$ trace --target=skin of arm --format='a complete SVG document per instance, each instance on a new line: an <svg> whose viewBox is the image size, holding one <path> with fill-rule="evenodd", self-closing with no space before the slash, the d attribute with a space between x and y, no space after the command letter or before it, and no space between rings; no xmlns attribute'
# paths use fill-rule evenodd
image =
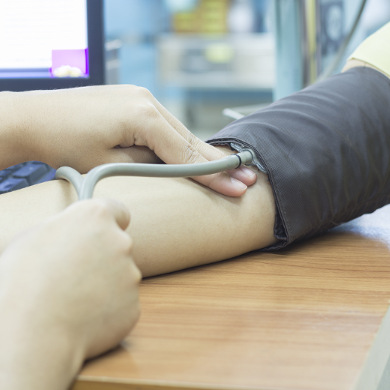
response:
<svg viewBox="0 0 390 390"><path fill-rule="evenodd" d="M257 171L257 182L240 198L230 198L211 191L188 179L123 177L107 178L100 182L95 191L95 198L103 197L116 199L124 203L132 215L132 223L128 229L134 241L134 259L143 276L150 276L226 259L244 253L271 245L275 242L273 231L275 219L275 207L273 193L265 174ZM2 217L2 223L6 226L0 239L0 252L4 249L13 237L21 231L62 210L76 200L75 192L69 184L62 181L54 181L0 196L0 207L9 211ZM217 152L223 155L233 153L227 148L219 147ZM362 66L355 61L346 66Z"/></svg>
<svg viewBox="0 0 390 390"><path fill-rule="evenodd" d="M378 71L382 73L388 77L385 72L384 72L372 65L365 62L361 60L355 59L352 59L348 60L342 70L344 72L355 67L366 67L371 68Z"/></svg>
<svg viewBox="0 0 390 390"><path fill-rule="evenodd" d="M96 186L94 198L112 198L124 203L130 212L132 222L127 230L134 241L133 258L144 277L173 271L225 259L272 244L274 240L273 232L275 209L272 191L265 174L258 173L257 182L247 190L246 194L239 198L233 198L222 195L203 187L189 179L166 178L118 177L104 179ZM67 182L60 180L41 184L0 196L0 208L7 211L0 222L8 227L2 229L3 233L0 238L0 251L4 250L13 237L25 229L32 226L64 209L76 199L75 191ZM219 148L224 156L232 152L229 148Z"/></svg>
<svg viewBox="0 0 390 390"><path fill-rule="evenodd" d="M369 67L383 73L385 76L390 77L390 67L388 46L388 42L390 38L390 24L388 21L374 33L366 38L354 51L351 55L344 69L346 70L352 67L360 66L361 67Z"/></svg>
<svg viewBox="0 0 390 390"><path fill-rule="evenodd" d="M138 295L138 283L141 275L133 262L131 254L132 242L125 230L129 222L129 215L125 206L113 201L94 200L80 202L22 234L7 247L0 257L0 306L2 317L0 324L0 388L12 390L66 390L86 358L93 357L117 345L129 332L139 316Z"/></svg>

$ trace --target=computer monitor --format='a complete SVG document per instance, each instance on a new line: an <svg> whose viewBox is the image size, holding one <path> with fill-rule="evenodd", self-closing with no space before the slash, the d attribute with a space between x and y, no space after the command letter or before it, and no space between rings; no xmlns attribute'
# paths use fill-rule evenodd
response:
<svg viewBox="0 0 390 390"><path fill-rule="evenodd" d="M103 8L102 0L0 0L0 90L17 91L41 89L53 89L102 84L104 83L104 53Z"/></svg>

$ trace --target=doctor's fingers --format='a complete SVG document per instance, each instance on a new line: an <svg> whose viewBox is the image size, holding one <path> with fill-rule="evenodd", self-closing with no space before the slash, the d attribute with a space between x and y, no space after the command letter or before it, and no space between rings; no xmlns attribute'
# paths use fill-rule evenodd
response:
<svg viewBox="0 0 390 390"><path fill-rule="evenodd" d="M137 146L146 146L150 149L162 160L166 163L173 164L183 164L204 163L210 161L201 152L202 148L200 144L196 147L185 139L157 110L154 113L143 120L143 124L135 136L134 141ZM238 180L233 178L225 173L217 173L209 175L196 177L192 178L199 183L208 187L224 195L231 196L241 196L246 190L247 186ZM223 152L222 155L218 154L216 158L224 157Z"/></svg>
<svg viewBox="0 0 390 390"><path fill-rule="evenodd" d="M203 162L199 160L199 155L209 161L220 159L226 156L221 150L201 140L190 131L157 100L152 95L151 97L153 103L159 112L172 127L174 129L184 138L191 147L187 152L188 156L187 163ZM255 173L248 168L244 167L237 169L228 171L228 174L232 177L242 182L247 186L255 183L257 177Z"/></svg>

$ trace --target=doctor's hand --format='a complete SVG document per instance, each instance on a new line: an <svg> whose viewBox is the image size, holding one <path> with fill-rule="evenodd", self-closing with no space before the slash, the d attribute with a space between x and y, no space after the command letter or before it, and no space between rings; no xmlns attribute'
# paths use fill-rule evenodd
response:
<svg viewBox="0 0 390 390"><path fill-rule="evenodd" d="M131 330L139 316L138 289L140 274L131 257L132 240L125 231L129 221L128 210L118 202L97 200L76 203L63 212L20 236L10 244L0 257L0 308L1 312L0 335L1 350L0 359L0 389L65 389L79 370L83 361L116 346Z"/></svg>
<svg viewBox="0 0 390 390"><path fill-rule="evenodd" d="M100 164L116 162L143 162L152 163L163 162L173 164L198 163L218 159L225 156L219 149L207 144L196 137L177 119L164 108L147 89L131 85L115 85L113 86L99 86L50 91L38 91L10 94L9 99L17 99L14 105L19 108L16 114L21 117L20 140L27 141L26 147L30 152L30 158L45 162L55 168L65 165L70 166L83 173ZM245 192L247 186L252 185L256 180L256 174L244 167L229 172L194 178L198 182L224 195L239 196Z"/></svg>

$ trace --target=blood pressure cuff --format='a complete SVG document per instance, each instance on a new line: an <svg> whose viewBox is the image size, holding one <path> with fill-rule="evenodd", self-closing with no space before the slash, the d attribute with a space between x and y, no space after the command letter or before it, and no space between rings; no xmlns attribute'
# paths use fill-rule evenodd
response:
<svg viewBox="0 0 390 390"><path fill-rule="evenodd" d="M266 249L278 249L300 239L310 237L363 214L372 212L390 202L390 80L383 74L370 68L359 67L331 77L270 105L266 108L233 122L207 141L214 145L230 144L236 149L249 148L254 151L258 162L257 166L267 174L274 193L277 213L274 232L279 243Z"/></svg>

